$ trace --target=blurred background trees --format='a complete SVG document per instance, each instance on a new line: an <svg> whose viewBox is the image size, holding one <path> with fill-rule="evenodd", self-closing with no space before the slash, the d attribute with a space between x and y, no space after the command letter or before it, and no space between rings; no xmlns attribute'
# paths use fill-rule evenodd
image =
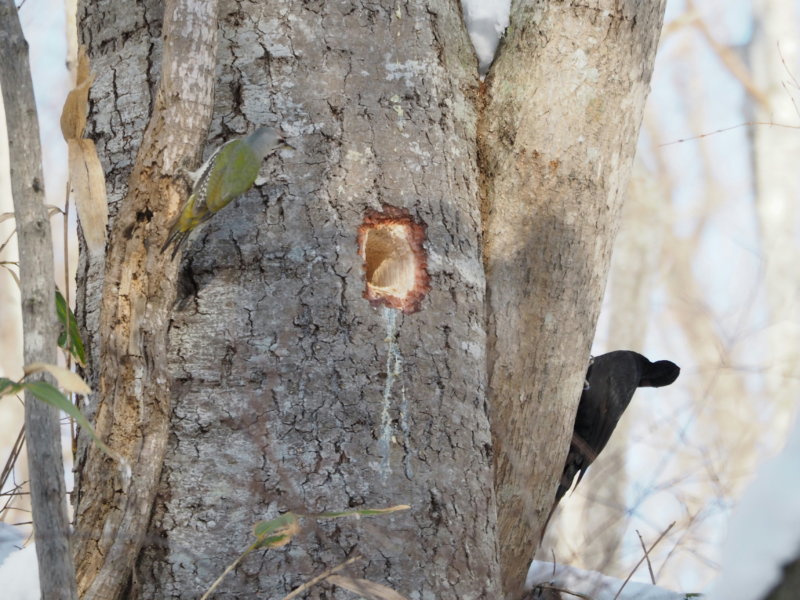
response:
<svg viewBox="0 0 800 600"><path fill-rule="evenodd" d="M551 547L558 560L624 577L642 554L636 531L652 542L673 521L678 521L651 556L659 585L700 592L716 573L720 544L731 507L760 462L781 448L798 403L800 330L798 295L798 222L800 134L800 35L796 2L789 0L732 1L706 0L690 2L670 0L639 146L639 154L617 242L593 352L624 348L644 351L651 359L672 359L683 368L678 383L661 391L640 390L609 445L574 493L563 500L540 556L549 559ZM64 208L65 150L57 124L70 81L63 3L56 0L27 0L20 12L31 47L44 150L47 203ZM13 276L15 256L12 219L0 222L0 257L0 375L16 378L21 374L19 300ZM59 288L71 287L76 263L74 211L53 216ZM18 460L0 495L0 519L12 523L28 522L24 461ZM15 399L0 401L0 465L10 456L22 423L22 407ZM0 123L0 214L11 211L5 162L4 119ZM636 578L648 578L644 567Z"/></svg>
<svg viewBox="0 0 800 600"><path fill-rule="evenodd" d="M798 222L800 134L800 103L797 5L790 1L736 2L669 2L637 157L594 346L595 354L618 348L641 349L653 359L670 358L683 368L678 383L661 391L640 389L607 448L572 495L564 499L539 557L549 559L552 547L558 560L624 577L642 554L636 531L651 542L673 521L678 522L652 555L658 584L681 590L699 591L715 576L728 513L760 462L780 449L796 411L800 382L798 378Z"/></svg>

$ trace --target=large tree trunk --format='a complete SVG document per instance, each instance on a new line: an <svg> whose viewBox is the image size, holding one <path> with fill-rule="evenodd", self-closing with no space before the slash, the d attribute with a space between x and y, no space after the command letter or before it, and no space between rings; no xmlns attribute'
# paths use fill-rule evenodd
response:
<svg viewBox="0 0 800 600"><path fill-rule="evenodd" d="M152 522L139 559L134 596L196 598L251 541L251 524L289 509L304 513L409 503L411 511L357 522L333 522L311 527L286 549L271 551L268 562L254 557L222 584L222 596L280 595L356 551L366 558L350 571L401 590L445 599L497 596L493 493L486 393L484 315L476 157L475 62L456 2L359 7L338 3L316 3L300 8L286 1L246 9L235 3L222 3L211 139L215 145L255 124L281 125L298 151L269 161L270 182L223 211L190 241L176 276L166 267L160 286L180 290L170 326L168 375L175 385L159 389L173 398L171 433ZM106 152L119 147L149 118L150 97L140 91L156 87L158 73L143 71L145 58L158 65L161 16L155 5L133 18L118 4L93 3L84 7L83 30L96 70L115 82L99 80L94 89L94 137L106 141ZM359 253L359 230L368 215L378 224L384 216L419 224L430 290L414 314L372 305L365 298L365 269ZM130 535L118 513L104 516L88 512L94 505L87 466L82 487L87 508L78 512L86 550L106 522L120 523L117 539ZM111 229L120 233L137 220L123 185L130 167L120 163L110 178L123 201ZM102 316L99 336L101 373L124 366L119 347L103 346L109 319ZM121 371L116 388L159 375L161 364L151 364L149 377ZM159 314L170 293L147 295L148 315ZM112 399L102 380L98 424ZM86 586L96 566L79 553ZM172 206L153 201L154 224ZM167 439L147 425L146 439ZM108 115L122 115L125 123L115 124ZM161 358L146 346L142 355ZM178 124L160 131L173 136ZM150 322L148 331L168 325ZM111 441L123 423L111 427Z"/></svg>
<svg viewBox="0 0 800 600"><path fill-rule="evenodd" d="M197 594L247 545L251 523L288 509L303 513L407 503L411 511L365 521L318 524L262 565L256 559L231 576L221 587L234 598L246 591L280 595L356 551L366 557L349 572L389 585L402 593L443 598L484 598L497 596L493 501L484 361L483 282L480 255L474 108L467 96L476 86L473 56L454 2L347 8L323 2L298 10L293 2L252 15L266 54L241 51L250 30L236 27L242 16L233 5L222 7L217 115L227 115L269 97L268 116L246 116L281 124L298 151L283 160L269 161L271 181L207 226L182 264L183 298L172 319L170 371L176 376L173 433L164 468L150 537L166 541L144 551L139 570L143 596ZM364 298L365 280L382 249L365 270L359 250L365 216L403 218L423 225L425 259L431 288L415 314L372 305Z"/></svg>
<svg viewBox="0 0 800 600"><path fill-rule="evenodd" d="M519 2L512 5L511 23L499 58L491 71L482 152L487 199L485 203L490 390L495 454L500 558L506 595L517 595L553 503L557 481L563 468L605 283L622 200L628 181L663 17L664 2L648 3L606 0L590 4L566 2Z"/></svg>
<svg viewBox="0 0 800 600"><path fill-rule="evenodd" d="M483 216L479 204L477 123L481 107L475 60L456 1L442 0L424 3L272 2L252 6L225 1L196 25L183 21L193 4L147 2L136 7L86 0L82 8L82 34L99 77L93 89L92 133L109 166L111 233L106 263L84 261L81 301L101 396L95 408L99 430L134 463L133 481L104 481L114 470L89 446L82 460L78 515L80 585L94 598L196 598L250 542L252 524L287 510L303 513L409 504L410 511L353 521L306 521L291 545L249 558L223 581L218 597L277 597L355 553L364 556L348 572L387 585L412 598L491 598L517 595L566 452L605 276L620 198L629 170L663 8L596 8L519 2L502 62L490 85L485 125ZM190 239L179 265L157 254L180 191L176 171L206 120L204 95L215 85L208 148L263 124L281 126L297 150L268 159L269 182L226 208ZM500 556L506 561L505 591L500 591L487 380L491 373L501 511ZM216 74L198 72L216 29L213 13L219 14ZM419 290L419 298L378 300L381 288ZM485 303L484 247L492 304ZM563 57L552 51L555 38L569 50ZM195 40L197 47L181 47L181 35ZM133 151L148 123L135 165ZM408 241L390 234L411 231Z"/></svg>

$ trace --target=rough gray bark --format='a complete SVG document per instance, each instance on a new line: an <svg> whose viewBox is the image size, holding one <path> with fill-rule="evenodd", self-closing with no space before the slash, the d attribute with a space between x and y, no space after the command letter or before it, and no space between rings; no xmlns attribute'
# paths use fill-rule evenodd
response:
<svg viewBox="0 0 800 600"><path fill-rule="evenodd" d="M10 176L14 206L19 254L20 291L22 302L23 348L25 365L38 362L56 364L57 332L54 304L55 289L50 225L44 203L45 198L38 124L28 60L27 44L23 36L15 5L12 0L1 0L0 5L0 54L3 58L0 76L9 140ZM58 600L77 599L74 568L71 558L58 410L25 393L25 427L32 508L41 593L43 598Z"/></svg>
<svg viewBox="0 0 800 600"><path fill-rule="evenodd" d="M177 273L151 254L166 234L165 221L174 204L133 170L131 144L152 115L148 91L178 75L160 76L161 14L157 1L124 8L117 3L85 0L82 9L82 34L99 77L92 91L92 133L109 167L112 231L105 275L86 263L81 301L100 384L98 427L115 444L128 444L128 455L151 463L133 505L110 484L98 484L103 464L90 458L82 467L86 550L93 556L85 570L85 586L108 552L91 548L109 517L113 526L132 506L138 518L121 531L135 536L136 572L128 597L196 598L250 542L250 525L288 510L304 513L409 503L411 511L356 521L309 522L290 545L247 558L219 587L217 597L276 597L357 551L366 558L349 568L350 574L379 581L413 598L516 598L565 455L602 291L620 200L626 183L663 9L630 3L516 3L504 54L490 85L483 145L484 222L478 204L477 118L484 105L478 94L476 63L455 0L400 4L393 2L221 3L210 147L260 125L281 125L297 151L268 159L269 182L224 210L191 238ZM366 225L384 218L418 223L424 232L422 247L430 288L414 314L371 305L363 296L368 269L358 253ZM487 361L492 378L501 522L500 556L506 561L505 592L499 591L491 444L487 411ZM162 440L171 432L148 536L142 534L160 456L141 445L141 438ZM481 232L485 230L491 306L485 306ZM96 497L112 499L107 517L90 504ZM311 597L340 597L323 583ZM177 302L169 319L164 311L177 287ZM152 128L151 137L186 125ZM169 324L168 364L161 345ZM146 136L137 163L150 153ZM186 57L182 72L192 72L193 57ZM141 399L147 419L135 412Z"/></svg>
<svg viewBox="0 0 800 600"><path fill-rule="evenodd" d="M146 290L148 323L135 322L130 331L146 325L150 344L167 322L154 318L154 304L168 297L167 285L180 290L171 322L169 365L145 362L135 381L145 386L139 398L157 404L152 417L167 415L167 394L175 400L170 439L151 526L129 597L196 598L251 541L251 524L290 508L302 513L409 503L412 510L390 516L310 525L288 547L253 556L225 580L216 597L276 597L356 551L365 556L349 573L379 581L413 597L490 598L498 597L489 430L486 401L484 313L476 157L476 63L455 2L385 3L275 2L263 5L222 4L211 146L258 124L281 124L298 151L266 161L272 181L228 207L191 239L177 276L165 270L160 290ZM133 240L140 230L126 187L132 153L125 145L149 118L149 97L141 92L156 85L161 20L157 3L138 5L138 13L116 3L92 2L82 5L82 34L99 77L93 89L93 136L109 164L110 198L126 198L112 211L111 256L133 222ZM392 214L391 206L406 211L413 221L427 226L424 248L431 289L414 315L372 306L362 297L366 281L356 239L366 214ZM137 418L110 394L112 373L128 382L127 362L160 359L160 353L145 346L127 358L127 323L101 316L92 343L100 346L101 396L97 410L99 430L116 432L116 419ZM109 492L86 487L101 474L90 459L83 467L81 533L87 551L102 532L90 500ZM153 277L154 263L109 261L122 270L104 277ZM87 321L97 283L85 280ZM149 205L158 225L165 210L156 196ZM111 350L103 349L109 326L114 328ZM139 452L140 460L158 464L158 457Z"/></svg>
<svg viewBox="0 0 800 600"><path fill-rule="evenodd" d="M531 558L540 539L542 527L552 505L568 445L604 288L622 197L628 180L663 17L664 3L602 0L591 3L536 1L514 3L505 42L489 76L486 114L482 126L482 175L486 181L485 221L488 310L488 353L498 515L498 539L505 597L518 597Z"/></svg>

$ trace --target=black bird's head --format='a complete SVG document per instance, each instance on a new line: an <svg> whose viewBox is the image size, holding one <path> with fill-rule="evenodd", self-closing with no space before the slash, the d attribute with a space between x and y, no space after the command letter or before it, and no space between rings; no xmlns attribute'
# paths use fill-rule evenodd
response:
<svg viewBox="0 0 800 600"><path fill-rule="evenodd" d="M672 384L678 377L680 373L680 368L673 362L666 360L660 360L644 366L640 382L638 387L663 387Z"/></svg>

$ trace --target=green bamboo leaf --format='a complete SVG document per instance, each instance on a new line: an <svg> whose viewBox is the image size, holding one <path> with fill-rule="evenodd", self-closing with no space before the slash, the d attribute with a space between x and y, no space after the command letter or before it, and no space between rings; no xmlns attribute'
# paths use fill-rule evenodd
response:
<svg viewBox="0 0 800 600"><path fill-rule="evenodd" d="M269 547L274 548L287 544L295 534L300 531L298 516L291 512L287 512L279 517L268 521L261 521L255 524L253 530L257 540L256 547L261 548Z"/></svg>
<svg viewBox="0 0 800 600"><path fill-rule="evenodd" d="M254 549L274 548L278 548L287 544L291 541L293 534L288 533L284 534L278 534L258 539L254 545Z"/></svg>
<svg viewBox="0 0 800 600"><path fill-rule="evenodd" d="M9 395L13 395L19 393L22 389L22 385L12 380L5 378L0 378L0 396Z"/></svg>
<svg viewBox="0 0 800 600"><path fill-rule="evenodd" d="M96 434L89 422L79 410L68 398L52 385L43 381L22 382L21 387L29 391L37 398L66 413L75 419L78 424L88 432L100 449L111 457L116 460L121 460L118 454L114 452L103 443Z"/></svg>
<svg viewBox="0 0 800 600"><path fill-rule="evenodd" d="M308 515L317 518L337 518L349 516L368 516L381 515L404 510L410 509L410 505L398 505L386 508L366 509L359 509L336 512L330 512Z"/></svg>
<svg viewBox="0 0 800 600"><path fill-rule="evenodd" d="M63 295L56 289L56 307L57 315L62 327L58 340L58 346L68 351L81 366L85 366L86 361L85 348L83 344L75 315L69 308ZM66 343L69 338L69 344Z"/></svg>

